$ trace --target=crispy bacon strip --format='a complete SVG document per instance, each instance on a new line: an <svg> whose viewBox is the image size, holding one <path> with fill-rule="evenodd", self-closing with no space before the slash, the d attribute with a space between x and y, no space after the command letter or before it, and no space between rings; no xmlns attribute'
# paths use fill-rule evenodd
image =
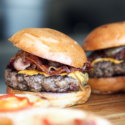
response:
<svg viewBox="0 0 125 125"><path fill-rule="evenodd" d="M93 67L90 61L87 61L87 63L85 63L84 67L85 65L87 69L89 69Z"/></svg>
<svg viewBox="0 0 125 125"><path fill-rule="evenodd" d="M49 66L46 66L41 63L43 61L39 62L40 61L36 60L33 58L29 56L26 56L27 60L28 59L37 65L39 69L48 74L49 74L48 69L47 71L48 67Z"/></svg>
<svg viewBox="0 0 125 125"><path fill-rule="evenodd" d="M90 71L90 69L92 66L90 62L85 63L84 66L86 68L82 69L84 68L77 68L65 65L60 65L60 67L56 68L58 67L53 68L51 68L55 66L50 66L48 62L48 60L46 64L45 62L46 60L40 58L36 56L29 53L25 52L21 50L20 51L19 50L17 54L16 52L15 59L19 58L23 58L22 59L25 63L25 61L29 61L31 65L30 66L32 69L33 64L37 66L33 66L36 67L37 67L37 69L46 73L49 75L57 75L65 72L69 74L70 73L74 71L80 71L84 73ZM12 57L9 64L9 66L12 66L13 64L14 59Z"/></svg>
<svg viewBox="0 0 125 125"><path fill-rule="evenodd" d="M70 73L74 71L82 71L80 72L84 73L92 70L90 69L92 66L89 68L85 69L72 67L64 66L61 67L65 68L67 73ZM85 64L84 67L86 64L85 62ZM88 62L87 61L87 63L88 63Z"/></svg>
<svg viewBox="0 0 125 125"><path fill-rule="evenodd" d="M33 56L26 56L26 58L33 62L37 65L39 69L46 73L50 75L57 75L64 72L70 73L74 71L80 71L84 73L89 70L84 70L79 68L75 68L75 67L68 68L68 66L66 66L66 65L59 68L57 69L59 70L50 70L49 66L48 65L44 65L42 62L42 59L41 62L36 60ZM87 69L89 67L91 63L90 62L87 66Z"/></svg>
<svg viewBox="0 0 125 125"><path fill-rule="evenodd" d="M58 70L49 70L49 66L47 65L40 64L40 63L31 57L27 56L26 57L26 58L35 63L39 68L41 70L46 73L50 75L57 75L63 72L65 72L65 68L64 70L62 67Z"/></svg>
<svg viewBox="0 0 125 125"><path fill-rule="evenodd" d="M8 65L6 66L9 67L13 67L13 64L15 57L12 57L10 60Z"/></svg>

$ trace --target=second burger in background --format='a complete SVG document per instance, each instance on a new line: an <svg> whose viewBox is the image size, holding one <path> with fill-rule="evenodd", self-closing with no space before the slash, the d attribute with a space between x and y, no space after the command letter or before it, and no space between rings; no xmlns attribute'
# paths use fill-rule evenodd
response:
<svg viewBox="0 0 125 125"><path fill-rule="evenodd" d="M58 31L46 28L28 28L20 31L14 34L9 40L13 42L14 45L21 49L15 55L15 57L11 58L10 62L5 70L5 81L7 85L7 93L21 94L25 94L27 93L35 95L46 98L52 102L52 106L63 107L71 106L72 105L84 103L88 99L90 95L91 90L89 86L87 85L88 77L87 71L90 71L91 67L92 67L90 62L88 62L85 54L82 48L73 39L62 33Z"/></svg>
<svg viewBox="0 0 125 125"><path fill-rule="evenodd" d="M93 51L91 55L88 58L88 60L92 62L93 68L92 72L89 74L90 78L88 82L88 83L91 87L93 93L103 94L107 94L114 93L120 91L125 91L125 22L117 22L119 23L114 23L103 25L95 29L88 35L84 41L83 48L84 50L89 51Z"/></svg>

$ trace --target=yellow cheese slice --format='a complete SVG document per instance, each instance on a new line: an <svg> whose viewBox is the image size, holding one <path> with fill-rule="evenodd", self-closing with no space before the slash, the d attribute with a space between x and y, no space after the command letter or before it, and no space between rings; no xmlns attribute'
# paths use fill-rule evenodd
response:
<svg viewBox="0 0 125 125"><path fill-rule="evenodd" d="M93 65L98 62L104 61L108 61L112 62L116 64L119 64L123 62L123 60L118 60L111 58L99 58L95 59L93 62L92 60L92 65Z"/></svg>
<svg viewBox="0 0 125 125"><path fill-rule="evenodd" d="M43 72L36 70L21 70L23 71L19 71L18 74L33 75L38 75L36 74L46 75L44 76L49 77L49 75Z"/></svg>
<svg viewBox="0 0 125 125"><path fill-rule="evenodd" d="M73 72L68 74L66 73L58 74L62 76L66 75L70 76L75 79L78 79L76 78L78 77L81 82L82 84L86 79L86 77L88 82L88 75L86 72L85 74L79 71L75 71ZM36 70L21 70L23 71L19 71L18 74L32 75L42 74L43 75L46 77L47 77L51 76L43 72ZM77 77L76 77L76 76L77 76Z"/></svg>

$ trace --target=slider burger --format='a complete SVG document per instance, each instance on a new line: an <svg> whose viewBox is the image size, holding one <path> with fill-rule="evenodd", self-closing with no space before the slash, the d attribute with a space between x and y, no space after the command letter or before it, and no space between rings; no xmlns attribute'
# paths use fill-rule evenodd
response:
<svg viewBox="0 0 125 125"><path fill-rule="evenodd" d="M0 93L0 125L111 125L111 123L105 119L104 119L89 112L82 111L78 110L68 109L64 109L48 107L47 104L48 104L46 100L39 98L41 97L26 94L24 95L15 94L1 95Z"/></svg>
<svg viewBox="0 0 125 125"><path fill-rule="evenodd" d="M91 87L93 93L103 94L107 94L114 93L120 91L124 91L125 89L125 22L117 22L119 23L114 23L103 25L95 29L86 37L83 45L83 49L87 51L93 51L88 58L89 62L90 60L93 66L93 70L89 73L90 78L88 82L88 83Z"/></svg>
<svg viewBox="0 0 125 125"><path fill-rule="evenodd" d="M89 97L91 92L90 88L87 84L88 79L88 75L87 73L92 67L90 62L88 62L85 54L82 48L72 39L66 35L58 31L52 29L44 28L28 28L20 31L16 33L9 39L14 45L21 49L15 55L15 57L12 57L5 71L5 81L7 85L7 93L20 94L26 94L26 93L35 95L46 98L51 101L52 105L59 107L64 107L84 103Z"/></svg>

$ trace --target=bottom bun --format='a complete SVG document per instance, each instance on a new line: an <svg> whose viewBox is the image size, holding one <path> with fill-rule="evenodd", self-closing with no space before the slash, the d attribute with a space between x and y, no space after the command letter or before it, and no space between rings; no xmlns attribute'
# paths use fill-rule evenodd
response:
<svg viewBox="0 0 125 125"><path fill-rule="evenodd" d="M108 94L115 93L119 91L125 91L125 77L112 77L110 78L90 78L88 82L89 86L90 85L92 92L92 93L99 94Z"/></svg>
<svg viewBox="0 0 125 125"><path fill-rule="evenodd" d="M90 95L91 91L90 86L86 85L88 86L86 86L84 91L71 92L65 93L60 93L44 92L31 92L25 91L15 90L9 87L7 87L7 94L30 94L38 96L43 97L49 100L52 106L57 107L67 107L77 104L82 104L86 102Z"/></svg>

